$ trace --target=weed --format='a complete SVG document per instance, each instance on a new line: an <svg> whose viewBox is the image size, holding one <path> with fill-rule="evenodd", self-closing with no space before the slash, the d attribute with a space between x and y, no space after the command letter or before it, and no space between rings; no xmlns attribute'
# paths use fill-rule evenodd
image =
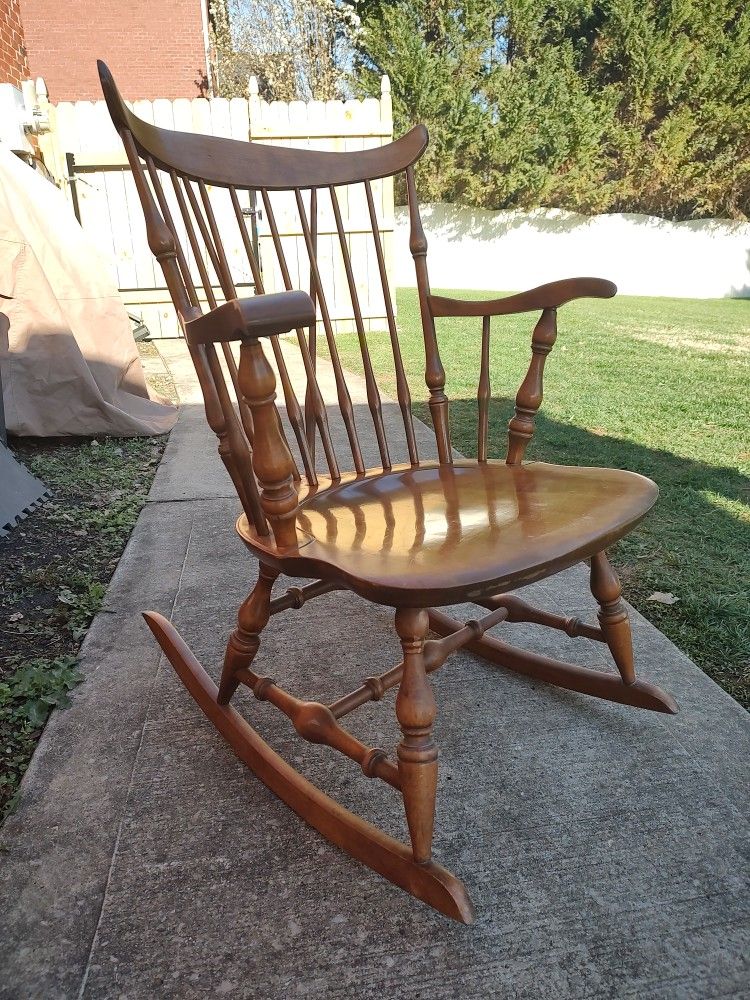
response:
<svg viewBox="0 0 750 1000"><path fill-rule="evenodd" d="M75 656L61 656L53 659L39 658L30 660L7 674L5 680L0 681L0 799L4 800L6 813L11 812L17 801L16 791L39 736L53 707L65 708L69 703L68 692L81 680Z"/></svg>
<svg viewBox="0 0 750 1000"><path fill-rule="evenodd" d="M144 439L109 439L15 440L12 445L19 458L52 490L53 498L15 528L0 545L0 570L5 584L0 599L0 741L0 818L15 801L17 788L51 708L65 704L67 692L76 682L75 657L92 619L101 606L106 587L142 507L165 444L165 438Z"/></svg>

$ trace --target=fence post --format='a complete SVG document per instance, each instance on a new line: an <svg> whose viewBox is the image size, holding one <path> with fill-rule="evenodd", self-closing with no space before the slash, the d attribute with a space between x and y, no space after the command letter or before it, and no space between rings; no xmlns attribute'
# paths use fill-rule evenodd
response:
<svg viewBox="0 0 750 1000"><path fill-rule="evenodd" d="M66 167L60 151L58 142L57 113L55 105L50 103L46 83L42 77L38 77L35 82L36 96L37 103L42 116L46 116L49 128L38 136L39 147L44 159L45 165L58 184L62 184L66 175Z"/></svg>
<svg viewBox="0 0 750 1000"><path fill-rule="evenodd" d="M259 87L257 77L253 75L248 79L248 116L249 138L252 139L254 134L253 125L256 121L259 125L261 118L261 102L259 94Z"/></svg>
<svg viewBox="0 0 750 1000"><path fill-rule="evenodd" d="M391 85L388 74L384 74L381 78L380 118L382 122L392 124L392 108Z"/></svg>

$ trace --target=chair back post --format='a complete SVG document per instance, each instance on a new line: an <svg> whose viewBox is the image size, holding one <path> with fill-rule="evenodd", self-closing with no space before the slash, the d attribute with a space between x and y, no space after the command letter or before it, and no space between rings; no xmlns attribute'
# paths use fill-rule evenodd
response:
<svg viewBox="0 0 750 1000"><path fill-rule="evenodd" d="M441 464L452 464L452 457L449 423L449 402L444 390L445 384L445 374L438 347L434 319L430 304L430 289L426 258L428 244L421 221L413 165L406 167L407 190L410 222L410 234L409 247L414 260L425 349L425 380L430 393L429 406L435 433L439 460Z"/></svg>
<svg viewBox="0 0 750 1000"><path fill-rule="evenodd" d="M173 302L183 323L199 314L199 310L192 303L186 289L177 261L177 248L174 236L159 211L146 177L132 134L129 129L123 128L120 133L133 176L144 214L148 246L161 266Z"/></svg>
<svg viewBox="0 0 750 1000"><path fill-rule="evenodd" d="M412 249L418 274L426 350L426 376L440 462L451 462L445 380L430 309L424 233L419 219L412 166L426 149L427 131L419 125L386 146L342 152L290 148L164 129L137 117L124 102L106 65L98 64L102 87L113 122L124 142L146 220L148 242L161 267L188 343L204 396L207 420L219 439L219 451L257 535L273 532L279 545L294 544L293 516L298 496L318 487L318 474L327 465L327 478L336 483L349 471L361 476L367 472L358 427L369 416L376 438L381 468L386 472L402 459L394 450L405 445L410 465L420 466L409 392L386 267L387 239L380 226L377 181L407 172L412 218ZM261 199L269 232L262 246L267 282L292 290L301 286L309 269L311 296L318 308L319 324L294 329L305 381L299 401L294 373L293 342L270 335L267 360L260 345L246 349L244 389L229 339L193 335L189 330L207 308L212 316L226 302L238 302L247 278L245 262L223 245L225 221L237 226L257 294L264 295L262 264L247 228L244 204ZM405 442L394 440L384 409L370 352L372 324L360 301L362 268L368 283L375 275L380 278ZM354 407L336 340L340 322L348 320L344 276L364 370L367 408ZM351 456L337 457L325 402L316 371L315 339L322 332L331 362L336 401L329 401L334 419L343 421ZM356 234L349 232L349 222L361 211L371 226L370 235L355 217ZM276 223L276 210L295 234L292 241ZM286 410L280 414L275 404L275 379ZM257 410L265 430L257 437L254 414ZM246 330L242 338L257 340L258 335ZM270 363L274 382L265 385ZM270 460L256 453L270 448Z"/></svg>
<svg viewBox="0 0 750 1000"><path fill-rule="evenodd" d="M260 534L268 534L268 527L262 512L257 486L251 474L251 450L240 428L229 397L220 364L213 345L188 345L202 391L207 422L218 439L218 451L234 485L244 509ZM160 213L149 184L132 134L128 128L121 125L118 130L122 139L144 214L149 247L161 266L169 291L183 329L186 323L200 315L201 311L189 293L178 260L178 248L174 233Z"/></svg>

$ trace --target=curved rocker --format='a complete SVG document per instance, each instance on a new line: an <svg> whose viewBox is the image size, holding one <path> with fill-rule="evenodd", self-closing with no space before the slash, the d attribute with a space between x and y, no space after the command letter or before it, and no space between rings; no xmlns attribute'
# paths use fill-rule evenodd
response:
<svg viewBox="0 0 750 1000"><path fill-rule="evenodd" d="M454 875L434 862L418 863L413 860L411 848L389 836L343 807L302 776L271 748L233 707L217 704L218 689L173 625L157 612L144 612L143 616L157 641L191 696L239 757L267 787L329 841L409 893L445 915L468 925L474 921L474 908L463 883Z"/></svg>
<svg viewBox="0 0 750 1000"><path fill-rule="evenodd" d="M507 669L556 686L606 700L668 714L676 714L678 705L671 696L655 685L639 680L624 685L621 676L556 660L525 650L521 650L490 636L483 636L470 642L465 646L466 650ZM431 630L443 636L451 635L463 627L463 623L439 611L431 610L429 614Z"/></svg>

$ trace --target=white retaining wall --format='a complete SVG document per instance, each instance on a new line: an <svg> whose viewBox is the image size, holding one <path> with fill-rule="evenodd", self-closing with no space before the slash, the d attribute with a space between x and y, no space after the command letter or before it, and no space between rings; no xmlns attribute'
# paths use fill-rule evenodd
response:
<svg viewBox="0 0 750 1000"><path fill-rule="evenodd" d="M427 260L432 288L477 290L520 290L561 278L590 275L614 280L621 294L699 298L750 297L750 224L718 219L674 223L646 215L616 214L589 217L554 209L542 209L531 212L491 211L441 204L427 204L420 209L428 242ZM396 285L410 287L415 285L414 265L408 250L408 219L405 207L396 209Z"/></svg>

